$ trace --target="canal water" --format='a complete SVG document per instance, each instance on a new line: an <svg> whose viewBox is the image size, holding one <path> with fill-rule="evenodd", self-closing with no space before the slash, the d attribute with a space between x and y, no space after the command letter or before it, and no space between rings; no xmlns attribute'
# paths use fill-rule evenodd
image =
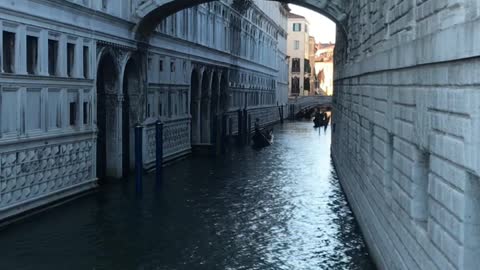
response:
<svg viewBox="0 0 480 270"><path fill-rule="evenodd" d="M181 269L235 270L240 269L374 269L358 226L342 191L330 158L330 130L314 130L311 122L294 122L275 127L275 145L259 151L250 148L232 149L221 158L189 158L165 168L163 186L156 191L152 174L146 177L142 197L135 196L133 179L103 186L97 192L31 218L0 231L0 269Z"/></svg>

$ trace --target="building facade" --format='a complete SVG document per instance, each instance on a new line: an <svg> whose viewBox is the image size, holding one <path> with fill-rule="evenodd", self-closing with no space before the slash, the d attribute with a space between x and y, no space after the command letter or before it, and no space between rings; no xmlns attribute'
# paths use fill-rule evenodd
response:
<svg viewBox="0 0 480 270"><path fill-rule="evenodd" d="M275 2L254 1L246 6L235 5L235 1L226 0L197 5L168 16L159 24L146 44L136 37L135 26L138 20L135 11L144 1L97 1L20 0L0 2L0 69L0 220L59 199L94 188L100 178L125 176L134 165L134 126L142 126L143 166L148 169L155 163L155 122L164 122L164 159L169 160L188 153L197 145L211 146L217 143L220 132L235 135L238 131L237 111L241 109L248 113L249 118L259 118L263 124L279 120L277 104L287 104L286 30L287 22L287 9L285 5Z"/></svg>
<svg viewBox="0 0 480 270"><path fill-rule="evenodd" d="M312 70L312 66L310 63L310 46L309 23L305 17L296 14L290 13L288 15L288 32L287 51L289 58L289 96L307 96L311 94L311 87L310 83Z"/></svg>
<svg viewBox="0 0 480 270"><path fill-rule="evenodd" d="M335 44L330 44L317 43L316 46L316 50L314 59L315 67L315 73L316 81L319 88L315 90L320 94L331 96L333 95L334 66L333 62L334 58L334 52Z"/></svg>

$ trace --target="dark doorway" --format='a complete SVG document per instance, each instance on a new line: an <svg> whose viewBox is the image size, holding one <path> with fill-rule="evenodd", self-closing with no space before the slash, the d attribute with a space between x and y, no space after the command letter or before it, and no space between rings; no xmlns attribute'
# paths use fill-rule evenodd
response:
<svg viewBox="0 0 480 270"><path fill-rule="evenodd" d="M228 86L228 81L227 77L226 72L223 72L220 83L220 91L219 96L220 94L219 103L220 103L219 106L220 113L222 114L228 111L230 105L228 99L229 99Z"/></svg>
<svg viewBox="0 0 480 270"><path fill-rule="evenodd" d="M107 157L109 135L112 131L108 129L111 124L107 122L113 120L109 117L114 109L111 102L107 102L108 96L115 90L115 86L117 79L117 75L115 71L115 62L113 58L110 54L106 54L101 59L98 67L97 74L97 126L98 130L97 139L97 146L96 171L97 177L100 181L104 180L108 176L107 167L108 155Z"/></svg>
<svg viewBox="0 0 480 270"><path fill-rule="evenodd" d="M124 99L122 109L122 173L124 177L128 175L134 167L134 130L135 120L131 104L134 100L138 99L138 96L140 85L138 70L138 66L134 59L130 59L127 63L124 74L123 83L123 95Z"/></svg>

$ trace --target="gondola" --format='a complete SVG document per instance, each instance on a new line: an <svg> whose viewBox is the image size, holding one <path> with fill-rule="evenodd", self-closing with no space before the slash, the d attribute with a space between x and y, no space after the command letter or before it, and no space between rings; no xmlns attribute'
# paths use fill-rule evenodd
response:
<svg viewBox="0 0 480 270"><path fill-rule="evenodd" d="M264 134L264 132L255 132L254 136L252 137L253 145L254 148L263 148L269 146L273 144L273 131L271 130L269 130L267 134Z"/></svg>
<svg viewBox="0 0 480 270"><path fill-rule="evenodd" d="M314 128L325 127L323 126L328 126L328 125L330 121L330 116L328 116L324 119L318 119L316 118L313 120L314 124Z"/></svg>

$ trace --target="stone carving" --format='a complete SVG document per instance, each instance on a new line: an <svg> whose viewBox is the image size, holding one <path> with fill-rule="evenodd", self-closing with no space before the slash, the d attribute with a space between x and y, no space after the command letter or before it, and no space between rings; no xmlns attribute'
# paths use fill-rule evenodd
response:
<svg viewBox="0 0 480 270"><path fill-rule="evenodd" d="M164 125L163 135L164 159L179 153L191 149L190 140L190 119L179 119L166 122ZM149 167L156 159L156 148L155 134L156 130L155 123L152 123L147 125L144 129L145 146L144 149L144 166Z"/></svg>
<svg viewBox="0 0 480 270"><path fill-rule="evenodd" d="M47 196L56 191L76 185L94 178L93 171L94 149L92 140L85 140L66 143L61 143L44 146L18 151L6 152L0 154L0 209L5 209L20 202Z"/></svg>

